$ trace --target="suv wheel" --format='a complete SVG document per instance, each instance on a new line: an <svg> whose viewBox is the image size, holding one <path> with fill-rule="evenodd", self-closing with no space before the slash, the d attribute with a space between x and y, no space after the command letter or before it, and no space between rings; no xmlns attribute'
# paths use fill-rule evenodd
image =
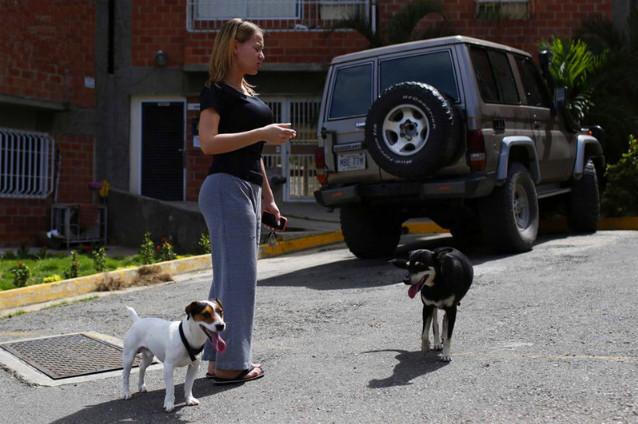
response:
<svg viewBox="0 0 638 424"><path fill-rule="evenodd" d="M453 102L449 100L435 88L426 84L415 82L403 82L388 88L372 105L366 118L366 137L369 153L381 168L394 175L405 178L417 178L430 175L439 168L448 164L458 154L460 147L460 121L453 106Z"/></svg>
<svg viewBox="0 0 638 424"><path fill-rule="evenodd" d="M371 259L388 258L393 255L400 240L402 220L387 208L366 208L362 206L343 206L340 211L341 227L346 244L351 252L360 259Z"/></svg>
<svg viewBox="0 0 638 424"><path fill-rule="evenodd" d="M497 250L511 252L523 252L531 249L536 239L539 225L539 210L537 196L534 183L526 167L517 162L510 164L506 182L503 186L495 188L492 194L481 202L480 217L485 240Z"/></svg>
<svg viewBox="0 0 638 424"><path fill-rule="evenodd" d="M600 213L600 203L597 177L595 165L590 159L585 166L582 177L573 184L571 192L568 197L567 218L569 227L572 231L588 233L595 232L597 229Z"/></svg>

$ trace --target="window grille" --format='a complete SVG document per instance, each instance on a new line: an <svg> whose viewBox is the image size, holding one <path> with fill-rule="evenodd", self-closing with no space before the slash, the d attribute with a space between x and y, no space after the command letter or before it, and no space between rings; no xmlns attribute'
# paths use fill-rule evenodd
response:
<svg viewBox="0 0 638 424"><path fill-rule="evenodd" d="M513 19L528 19L530 14L529 11L529 0L476 0L476 17L479 19L490 20Z"/></svg>
<svg viewBox="0 0 638 424"><path fill-rule="evenodd" d="M313 192L321 186L316 178L316 168L313 151L318 145L317 126L320 104L320 100L316 98L271 98L264 100L272 110L274 122L290 122L292 126L297 132L297 137L292 141L281 146L281 154L264 155L264 164L270 172L286 177L283 196L285 201L313 201Z"/></svg>
<svg viewBox="0 0 638 424"><path fill-rule="evenodd" d="M4 128L0 128L0 198L45 198L52 193L54 184L55 154L55 140L47 134L43 133Z"/></svg>
<svg viewBox="0 0 638 424"><path fill-rule="evenodd" d="M204 32L217 31L226 20L237 17L252 21L269 31L330 31L340 21L358 18L372 23L374 19L370 17L374 12L370 0L217 0L187 0L187 31L192 32Z"/></svg>

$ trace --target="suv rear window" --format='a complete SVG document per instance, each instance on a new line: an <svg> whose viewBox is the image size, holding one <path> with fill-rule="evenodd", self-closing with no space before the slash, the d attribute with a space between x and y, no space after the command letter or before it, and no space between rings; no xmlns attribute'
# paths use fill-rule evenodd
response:
<svg viewBox="0 0 638 424"><path fill-rule="evenodd" d="M458 102L459 98L451 55L446 51L421 55L388 60L381 63L380 68L380 76L381 92L386 89L395 84L406 81L417 81L432 85Z"/></svg>
<svg viewBox="0 0 638 424"><path fill-rule="evenodd" d="M477 81L483 101L487 103L520 104L520 99L510 64L506 54L498 51L475 47L471 47L470 53Z"/></svg>
<svg viewBox="0 0 638 424"><path fill-rule="evenodd" d="M329 113L329 119L335 119L365 115L372 102L372 64L365 64L363 65L339 69L336 74L334 88L331 101Z"/></svg>

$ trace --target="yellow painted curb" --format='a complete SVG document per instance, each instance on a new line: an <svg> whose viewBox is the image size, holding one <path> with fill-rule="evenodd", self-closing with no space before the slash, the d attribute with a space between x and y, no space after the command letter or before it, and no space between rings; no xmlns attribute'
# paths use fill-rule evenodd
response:
<svg viewBox="0 0 638 424"><path fill-rule="evenodd" d="M335 231L295 239L279 241L273 246L266 244L260 246L260 257L263 258L270 257L317 247L325 245L337 243L343 241L343 236L341 231Z"/></svg>
<svg viewBox="0 0 638 424"><path fill-rule="evenodd" d="M600 219L598 225L598 230L608 231L613 230L638 230L638 217L606 217ZM557 217L551 219L543 220L540 224L540 231L545 234L567 232L568 228L566 217Z"/></svg>
<svg viewBox="0 0 638 424"><path fill-rule="evenodd" d="M209 255L198 256L163 262L136 268L118 270L60 281L53 283L42 284L8 290L0 291L0 310L14 308L88 293L96 291L106 279L117 280L126 285L150 271L155 274L167 273L172 275L210 268L211 260Z"/></svg>
<svg viewBox="0 0 638 424"><path fill-rule="evenodd" d="M408 232L412 234L429 233L445 233L450 232L443 228L432 222L415 222L413 223L408 223L403 226L408 228Z"/></svg>

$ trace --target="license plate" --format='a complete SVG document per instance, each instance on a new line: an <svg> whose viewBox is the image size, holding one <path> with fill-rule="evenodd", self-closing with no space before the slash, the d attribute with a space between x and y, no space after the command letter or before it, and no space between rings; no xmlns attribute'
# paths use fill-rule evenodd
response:
<svg viewBox="0 0 638 424"><path fill-rule="evenodd" d="M356 152L354 153L343 153L337 155L337 169L339 172L344 171L349 171L364 170L366 166L365 153L363 152Z"/></svg>

